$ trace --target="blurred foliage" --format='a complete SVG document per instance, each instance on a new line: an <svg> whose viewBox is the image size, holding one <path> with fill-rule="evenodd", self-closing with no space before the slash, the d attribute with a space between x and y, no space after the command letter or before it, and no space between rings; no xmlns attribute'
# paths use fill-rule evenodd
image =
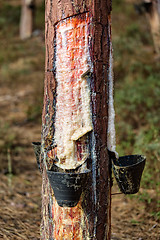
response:
<svg viewBox="0 0 160 240"><path fill-rule="evenodd" d="M9 130L12 128L10 128L10 124L8 123L4 123L0 121L0 145L1 153L5 153L7 150L8 149L12 148L15 140L16 140L16 136L17 137L15 132Z"/></svg>
<svg viewBox="0 0 160 240"><path fill-rule="evenodd" d="M1 154L7 152L7 149L15 149L19 146L18 139L19 138L18 133L14 130L13 126L23 125L29 122L40 124L41 120L43 97L44 66L44 57L45 53L44 40L44 17L45 13L44 8L44 1L39 2L35 14L35 19L33 37L24 41L19 38L19 29L21 9L21 0L15 4L9 1L4 1L0 0L0 43L0 75L1 97L5 99L2 102L1 117L6 105L6 113L12 109L17 109L17 104L22 105L19 107L21 112L17 112L17 119L13 110L12 118L11 118L6 122L0 120L0 144ZM8 93L7 93L11 100L5 103L6 92L1 89L9 89ZM14 103L11 99L17 99ZM18 114L21 115L18 120ZM20 98L18 94L20 91Z"/></svg>
<svg viewBox="0 0 160 240"><path fill-rule="evenodd" d="M139 15L135 12L133 4L124 1L115 0L113 3L113 15L112 19L113 27L113 38L114 56L115 64L114 68L115 78L115 98L116 120L117 142L117 149L119 155L140 154L146 155L147 159L141 185L142 191L136 195L136 198L150 206L149 212L153 210L152 215L159 219L159 211L157 211L159 206L158 197L160 197L160 123L160 80L160 59L156 59L153 51L152 38L145 17ZM150 189L154 190L154 194L149 192L147 190Z"/></svg>

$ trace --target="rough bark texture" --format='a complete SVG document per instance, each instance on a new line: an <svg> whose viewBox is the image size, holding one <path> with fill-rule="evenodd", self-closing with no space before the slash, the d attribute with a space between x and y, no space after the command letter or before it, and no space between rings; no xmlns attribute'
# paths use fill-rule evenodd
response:
<svg viewBox="0 0 160 240"><path fill-rule="evenodd" d="M34 14L35 2L34 0L22 0L21 18L20 21L20 38L23 40L28 38L31 37L33 28L33 18Z"/></svg>
<svg viewBox="0 0 160 240"><path fill-rule="evenodd" d="M50 239L83 240L92 239L103 240L101 239L109 240L111 233L111 185L110 166L107 148L108 96L109 72L110 65L109 58L111 43L110 34L111 22L110 18L111 10L111 0L58 0L46 0L46 16L45 20L46 28L46 49L45 80L44 103L42 121L42 143L41 166L43 168L42 179L42 212L41 235L41 239L45 240ZM54 66L56 59L56 48L55 44L56 34L56 25L59 21L82 14L88 12L90 21L89 29L90 31L89 36L90 42L89 50L93 68L90 86L91 96L93 130L89 135L90 157L88 166L92 172L90 178L87 183L86 188L77 206L72 208L64 207L59 207L55 199L53 191L49 184L46 170L49 166L49 162L47 152L53 141L55 131L56 97L57 82L56 75L56 70Z"/></svg>

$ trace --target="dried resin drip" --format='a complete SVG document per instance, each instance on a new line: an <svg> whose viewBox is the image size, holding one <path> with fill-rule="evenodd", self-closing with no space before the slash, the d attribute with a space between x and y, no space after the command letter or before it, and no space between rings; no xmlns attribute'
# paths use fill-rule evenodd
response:
<svg viewBox="0 0 160 240"><path fill-rule="evenodd" d="M108 149L112 152L114 152L116 157L118 158L118 153L116 151L116 140L115 123L115 116L114 103L113 90L114 92L113 84L114 86L113 73L113 62L112 49L112 45L110 42L110 46L109 63L109 96L108 113L108 133L107 141ZM109 17L109 36L111 40L111 20Z"/></svg>
<svg viewBox="0 0 160 240"><path fill-rule="evenodd" d="M90 68L91 70L91 63L88 46L89 44L89 19L88 12L74 17L63 20L56 25L56 66L57 93L56 106L55 129L55 133L54 138L56 146L56 156L58 160L55 165L64 169L74 169L83 163L88 158L89 153L87 137L87 133L91 131L93 127L92 125L90 103L90 84L86 76Z"/></svg>

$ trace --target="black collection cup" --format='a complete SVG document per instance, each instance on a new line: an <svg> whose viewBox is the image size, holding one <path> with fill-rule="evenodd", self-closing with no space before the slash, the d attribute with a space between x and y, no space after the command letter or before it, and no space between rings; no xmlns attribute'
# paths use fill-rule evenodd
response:
<svg viewBox="0 0 160 240"><path fill-rule="evenodd" d="M87 179L91 171L90 170L86 170L79 173L71 172L63 172L51 171L47 171L49 181L54 192L55 197L59 206L64 207L73 207L77 205L80 199L80 197L85 186L87 181Z"/></svg>
<svg viewBox="0 0 160 240"><path fill-rule="evenodd" d="M120 157L117 159L112 159L112 166L114 174L121 192L125 194L134 194L138 192L139 191L141 178L144 169L146 158L147 157L140 155L127 155L129 156L124 156Z"/></svg>

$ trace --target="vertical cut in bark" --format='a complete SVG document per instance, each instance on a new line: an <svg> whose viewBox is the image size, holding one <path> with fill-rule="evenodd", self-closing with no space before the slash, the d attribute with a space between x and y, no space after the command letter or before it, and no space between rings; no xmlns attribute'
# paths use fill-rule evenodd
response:
<svg viewBox="0 0 160 240"><path fill-rule="evenodd" d="M78 0L74 1L66 0L46 0L46 57L44 103L42 119L42 141L41 168L43 169L42 178L42 210L41 239L70 240L110 239L111 229L111 187L110 164L108 156L107 144L113 147L109 150L115 150L114 144L115 134L111 139L112 130L108 130L108 120L110 123L110 128L114 129L114 125L113 92L112 72L111 27L111 0ZM47 177L47 170L52 170L54 164L62 170L67 171L79 171L86 169L91 169L90 177L87 181L86 186L82 193L79 203L74 207L60 207L55 199L54 194ZM108 119L108 101L112 101L109 113L113 115Z"/></svg>
<svg viewBox="0 0 160 240"><path fill-rule="evenodd" d="M87 139L87 133L93 129L91 117L90 102L90 84L85 78L81 77L87 70L91 71L91 63L88 44L89 26L89 14L85 13L78 16L66 19L59 22L56 26L56 70L57 88L55 128L55 142L57 146L57 158L60 161L55 164L64 169L74 169L83 163L87 158L89 154L85 143ZM80 157L79 151L77 151L77 143L79 146L81 141L81 148L84 149Z"/></svg>

